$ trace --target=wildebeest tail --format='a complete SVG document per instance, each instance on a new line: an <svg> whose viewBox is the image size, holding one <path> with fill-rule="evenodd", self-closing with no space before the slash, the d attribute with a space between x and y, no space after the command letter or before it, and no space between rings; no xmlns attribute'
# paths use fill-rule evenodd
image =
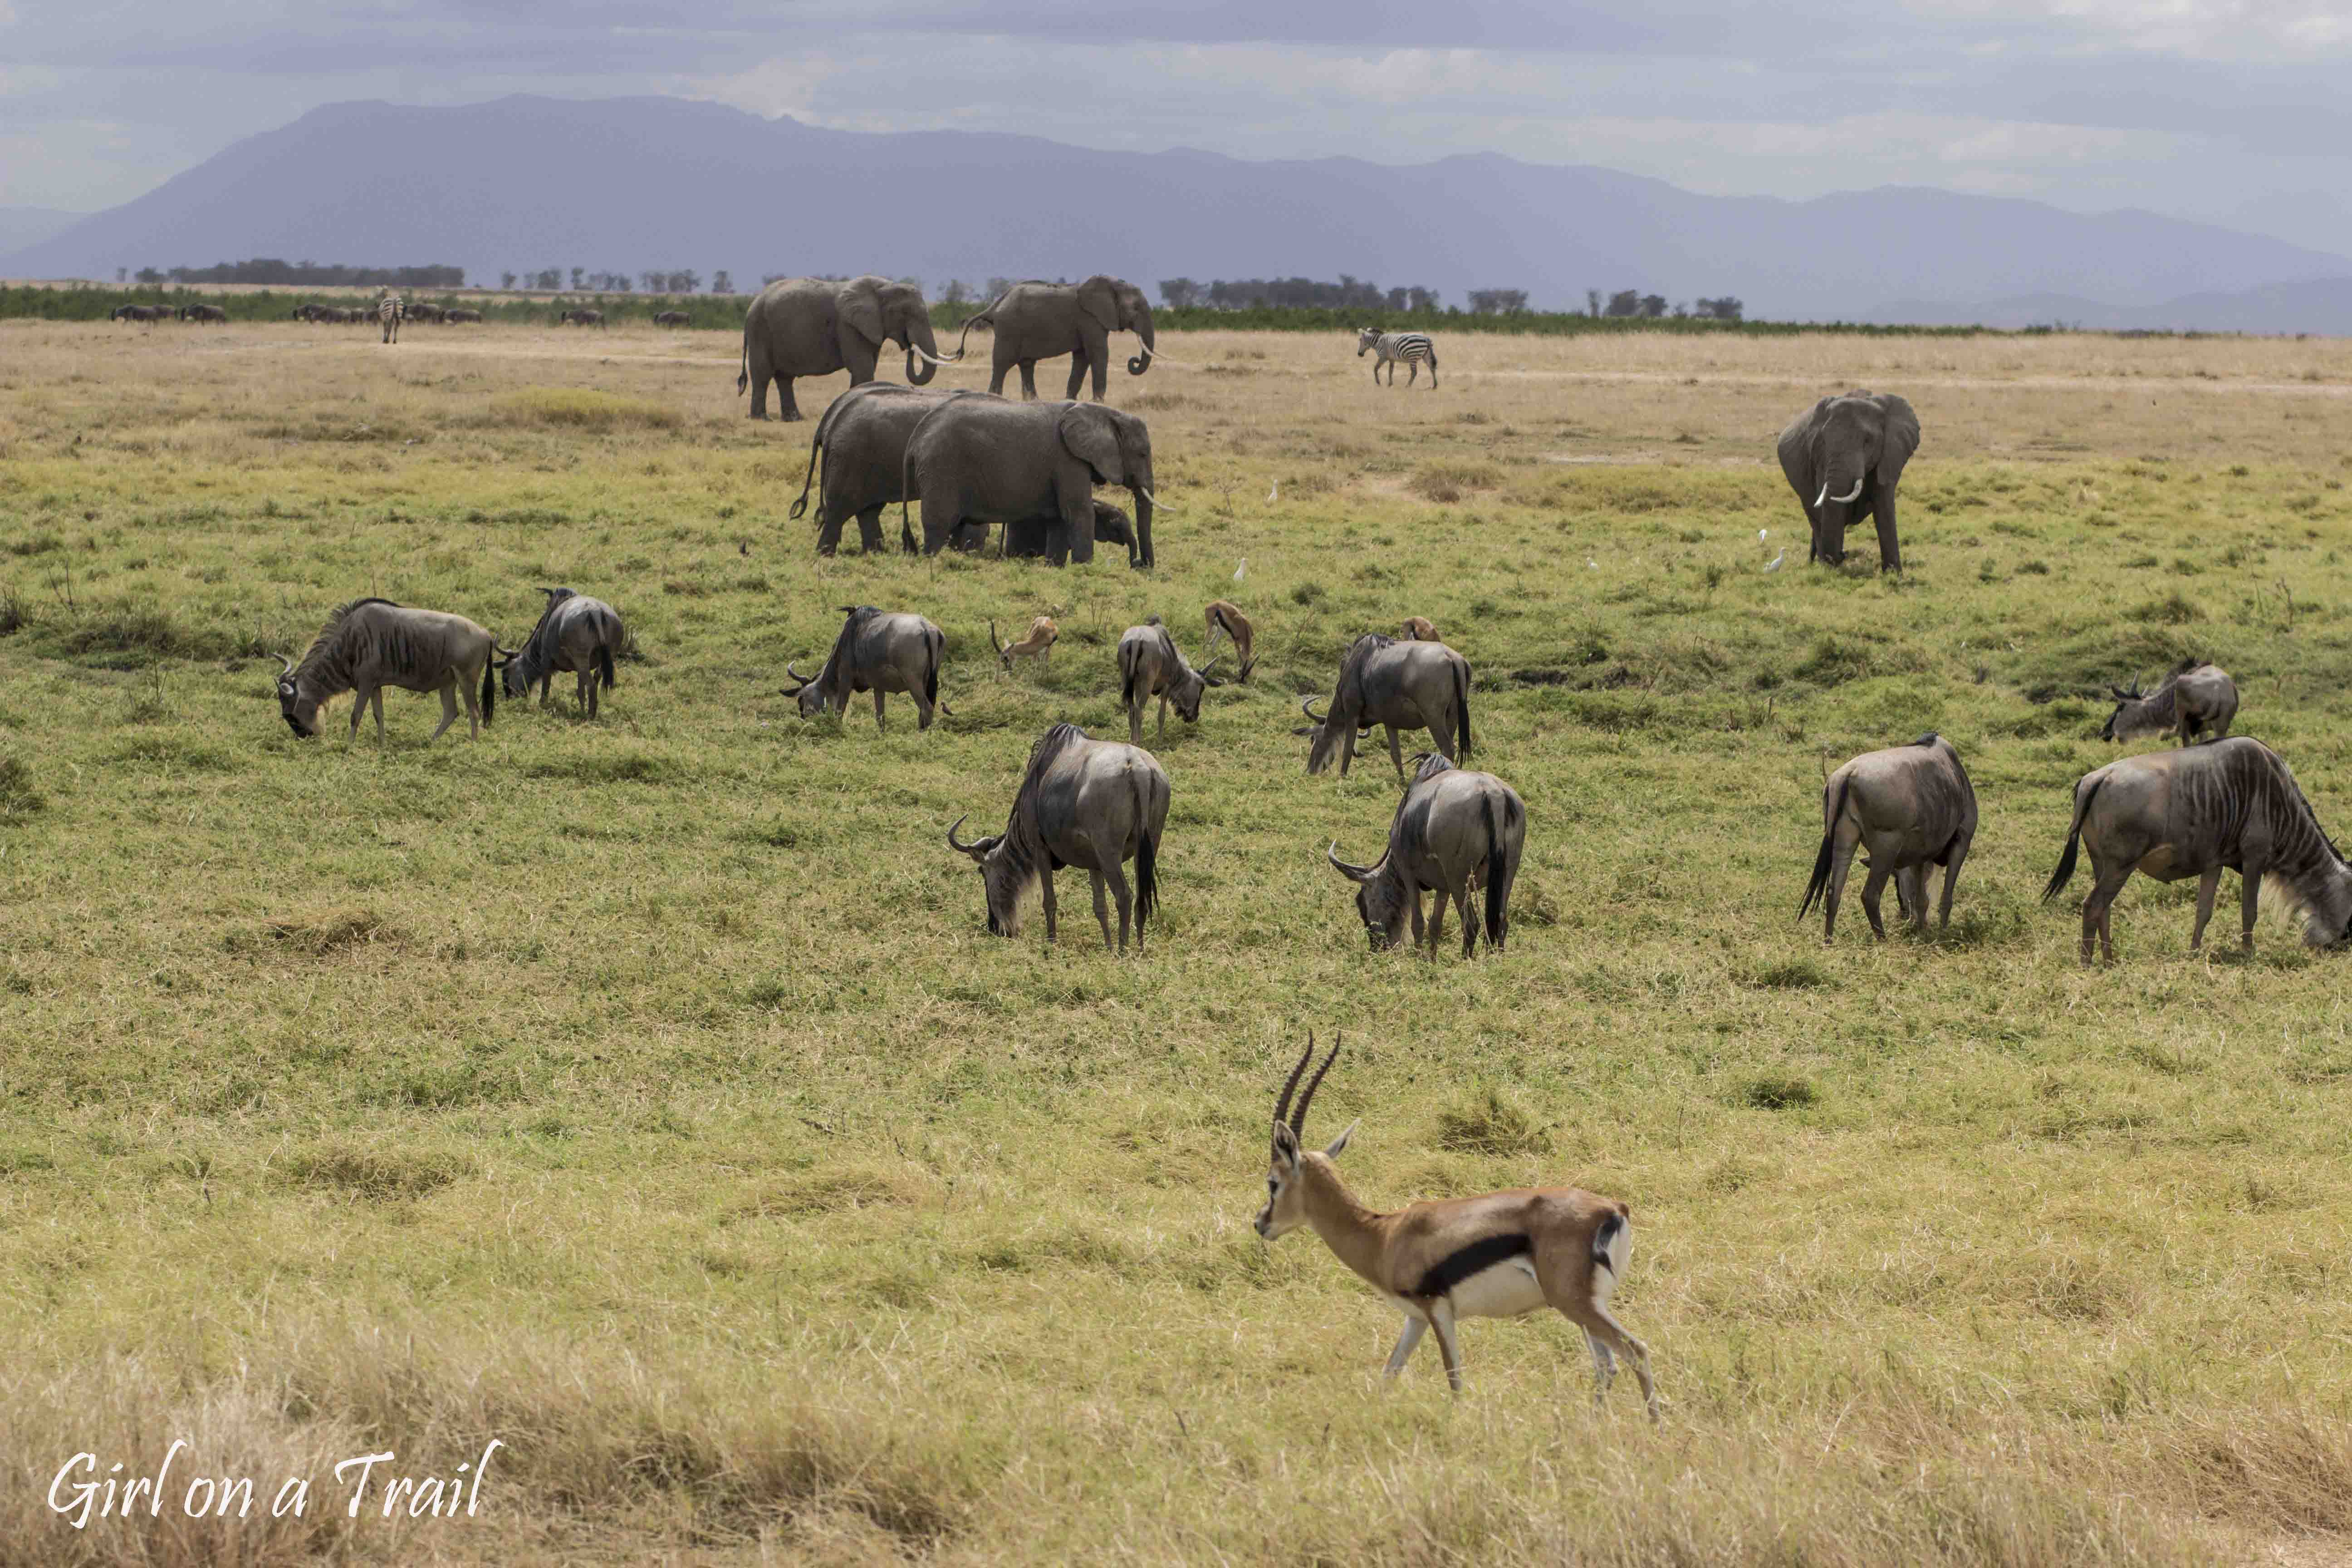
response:
<svg viewBox="0 0 2352 1568"><path fill-rule="evenodd" d="M606 643L598 645L594 656L602 686L607 689L614 688L615 681L614 662L611 644Z"/></svg>
<svg viewBox="0 0 2352 1568"><path fill-rule="evenodd" d="M494 716L499 672L493 658L486 658L480 697L481 719L485 725L490 723Z"/></svg>
<svg viewBox="0 0 2352 1568"><path fill-rule="evenodd" d="M944 633L932 632L926 639L929 652L925 675L925 700L935 706L939 704L939 670L943 658L944 646Z"/></svg>
<svg viewBox="0 0 2352 1568"><path fill-rule="evenodd" d="M2067 885L2076 868L2078 848L2083 825L2092 802L2105 781L2104 773L2082 790L2077 799L2062 858L2042 896L2044 903L2056 897Z"/></svg>
<svg viewBox="0 0 2352 1568"><path fill-rule="evenodd" d="M1145 920L1158 906L1156 870L1156 846L1150 826L1150 787L1149 779L1139 779L1135 783L1139 817L1139 840L1136 857L1137 875L1136 929L1139 943L1141 940Z"/></svg>
<svg viewBox="0 0 2352 1568"><path fill-rule="evenodd" d="M1851 782L1850 777L1841 777L1835 797L1826 816L1823 835L1811 876L1799 911L1801 920L1825 891L1831 877L1836 825L1843 812L1843 805Z"/></svg>
<svg viewBox="0 0 2352 1568"><path fill-rule="evenodd" d="M1457 660L1452 669L1460 728L1457 748L1460 760L1468 761L1473 748L1471 713L1467 694L1467 664Z"/></svg>
<svg viewBox="0 0 2352 1568"><path fill-rule="evenodd" d="M1507 827L1512 813L1511 803L1506 798L1502 818L1499 822L1492 795L1483 801L1489 847L1485 871L1486 891L1486 938L1490 949L1500 949L1506 943L1509 869L1507 862L1504 829Z"/></svg>

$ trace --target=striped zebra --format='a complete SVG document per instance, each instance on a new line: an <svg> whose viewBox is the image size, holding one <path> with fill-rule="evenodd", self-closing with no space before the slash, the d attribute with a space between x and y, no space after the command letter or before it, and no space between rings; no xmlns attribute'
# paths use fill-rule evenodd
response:
<svg viewBox="0 0 2352 1568"><path fill-rule="evenodd" d="M380 294L375 306L375 314L382 327L383 343L396 343L399 325L406 312L404 302L399 294L386 287Z"/></svg>
<svg viewBox="0 0 2352 1568"><path fill-rule="evenodd" d="M1433 391L1437 387L1437 361L1430 337L1421 332L1381 332L1372 328L1360 329L1359 358L1370 350L1377 354L1372 373L1375 383L1379 382L1381 366L1389 367L1389 384L1393 385L1394 363L1401 360L1409 363L1408 386L1416 384L1420 363L1426 362L1431 368Z"/></svg>

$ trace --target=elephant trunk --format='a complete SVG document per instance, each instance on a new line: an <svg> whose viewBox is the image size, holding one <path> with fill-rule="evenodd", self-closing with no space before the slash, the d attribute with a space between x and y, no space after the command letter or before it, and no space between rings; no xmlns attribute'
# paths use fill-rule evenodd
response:
<svg viewBox="0 0 2352 1568"><path fill-rule="evenodd" d="M1140 375L1150 368L1156 345L1154 327L1148 305L1136 318L1135 330L1142 346L1142 353L1129 359L1127 368L1130 375Z"/></svg>
<svg viewBox="0 0 2352 1568"><path fill-rule="evenodd" d="M1130 491L1135 510L1133 535L1129 552L1131 569L1150 568L1154 564L1151 532L1154 505L1147 475L1132 486Z"/></svg>
<svg viewBox="0 0 2352 1568"><path fill-rule="evenodd" d="M906 340L906 374L908 384L920 386L927 384L934 378L937 365L941 363L936 352L937 344L929 317L927 312L914 319L910 325L910 334Z"/></svg>

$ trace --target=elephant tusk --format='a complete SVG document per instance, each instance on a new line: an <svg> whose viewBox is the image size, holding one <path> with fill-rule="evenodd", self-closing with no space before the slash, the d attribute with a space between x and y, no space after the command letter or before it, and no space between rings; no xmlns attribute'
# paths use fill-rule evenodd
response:
<svg viewBox="0 0 2352 1568"><path fill-rule="evenodd" d="M943 359L929 353L917 344L909 343L907 346L909 352L936 365L945 365L956 363L964 357L963 351L960 349L954 356Z"/></svg>
<svg viewBox="0 0 2352 1568"><path fill-rule="evenodd" d="M1825 480L1820 489L1812 505L1816 510L1826 502L1829 489Z"/></svg>
<svg viewBox="0 0 2352 1568"><path fill-rule="evenodd" d="M1143 499L1158 510L1172 514L1178 514L1180 510L1160 502L1148 487L1138 486L1137 489Z"/></svg>
<svg viewBox="0 0 2352 1568"><path fill-rule="evenodd" d="M1860 494L1863 489L1864 479L1858 475L1852 489L1846 495L1831 499L1835 504L1847 504L1853 502ZM1826 494L1826 485L1822 488Z"/></svg>

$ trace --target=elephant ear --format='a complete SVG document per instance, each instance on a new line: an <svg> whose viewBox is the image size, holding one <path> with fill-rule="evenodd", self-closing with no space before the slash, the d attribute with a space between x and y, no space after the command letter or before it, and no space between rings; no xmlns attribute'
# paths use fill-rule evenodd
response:
<svg viewBox="0 0 2352 1568"><path fill-rule="evenodd" d="M860 278L843 284L836 294L837 316L869 343L877 345L883 341L884 328L878 279Z"/></svg>
<svg viewBox="0 0 2352 1568"><path fill-rule="evenodd" d="M1077 289L1079 309L1107 331L1117 331L1120 325L1117 280L1102 274L1088 278Z"/></svg>
<svg viewBox="0 0 2352 1568"><path fill-rule="evenodd" d="M1108 413L1098 405L1073 403L1057 419L1057 433L1064 447L1075 458L1087 465L1100 484L1124 484L1126 479L1118 439Z"/></svg>
<svg viewBox="0 0 2352 1568"><path fill-rule="evenodd" d="M1916 451L1920 440L1920 428L1916 414L1905 398L1887 395L1878 399L1883 411L1884 427L1881 454L1877 468L1880 482L1891 488L1898 481L1904 467Z"/></svg>

